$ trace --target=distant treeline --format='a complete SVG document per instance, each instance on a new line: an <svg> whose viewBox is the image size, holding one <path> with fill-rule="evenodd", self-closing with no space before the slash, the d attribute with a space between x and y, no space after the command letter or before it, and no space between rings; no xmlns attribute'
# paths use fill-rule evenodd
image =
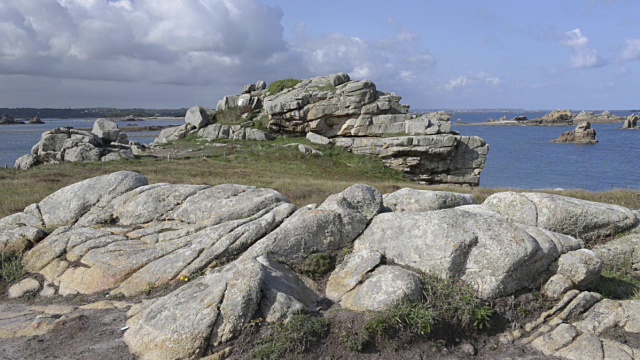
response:
<svg viewBox="0 0 640 360"><path fill-rule="evenodd" d="M95 108L62 109L48 108L0 108L0 116L5 114L10 115L17 119L38 117L43 118L119 118L128 116L143 117L183 117L187 110L186 108L176 109L141 109Z"/></svg>

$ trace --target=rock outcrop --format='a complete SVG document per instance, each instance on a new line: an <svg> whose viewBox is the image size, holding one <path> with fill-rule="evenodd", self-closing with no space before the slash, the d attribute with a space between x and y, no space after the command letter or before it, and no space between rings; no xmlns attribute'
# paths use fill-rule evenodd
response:
<svg viewBox="0 0 640 360"><path fill-rule="evenodd" d="M579 113L579 114L575 116L574 121L573 119L574 124L578 124L582 122L599 123L622 123L625 119L624 117L611 114L609 111L604 111L598 115L593 112L583 111Z"/></svg>
<svg viewBox="0 0 640 360"><path fill-rule="evenodd" d="M217 123L215 111L202 106L194 106L188 110L185 119L185 124L180 126L167 128L161 131L159 135L153 142L151 146L165 145L175 141L183 139L190 135L195 135L204 140L210 141L217 140L255 140L259 141L274 140L275 138L272 134L250 127L251 124L235 125L224 125Z"/></svg>
<svg viewBox="0 0 640 360"><path fill-rule="evenodd" d="M559 138L553 141L555 143L566 143L589 144L595 144L599 142L596 139L596 134L595 130L591 128L591 124L588 122L581 122L576 126L575 130L568 132L563 133Z"/></svg>
<svg viewBox="0 0 640 360"><path fill-rule="evenodd" d="M575 114L570 110L555 110L539 118L534 119L530 121L542 125L572 125Z"/></svg>
<svg viewBox="0 0 640 360"><path fill-rule="evenodd" d="M137 142L130 142L127 136L119 130L116 123L106 119L97 119L94 123L92 132L70 128L59 128L42 133L41 139L32 149L31 154L22 156L16 160L15 167L22 170L41 164L52 164L66 162L107 161L120 160L130 160L135 158L135 154L142 152L147 147Z"/></svg>
<svg viewBox="0 0 640 360"><path fill-rule="evenodd" d="M633 114L632 114L625 119L623 125L622 124L622 129L638 129L638 121L640 118L640 116Z"/></svg>
<svg viewBox="0 0 640 360"><path fill-rule="evenodd" d="M601 295L589 292L600 273L603 264L624 255L637 260L637 245L630 250L626 244L638 244L636 231L608 247L591 251L583 249L584 241L632 229L638 223L637 214L628 209L551 195L500 193L488 198L483 205L474 205L474 198L460 194L403 189L385 196L368 185L354 185L326 199L320 206L310 205L297 209L281 194L273 190L237 185L195 185L149 184L144 176L125 171L86 180L62 189L19 213L0 219L0 245L3 251L22 255L22 264L33 276L11 289L12 296L39 292L39 296L107 293L111 296L133 297L170 284L177 288L169 293L132 306L123 338L132 353L143 359L199 359L208 347L227 343L241 332L253 319L260 318L268 322L282 322L297 313L316 310L329 299L346 309L377 312L405 299L417 299L421 294L421 273L468 282L476 291L477 296L490 299L541 286L552 297L562 298L557 308L529 327L533 340L547 333L534 334L538 326L553 317L559 320L543 329L572 332L571 339L554 350L544 337L531 346L556 354L580 336L596 336L607 326L623 326L640 333L637 321L629 318L630 310L639 313L634 302L604 304ZM300 272L300 265L317 254L336 254L354 248L330 275L325 289ZM581 323L559 326L593 307Z"/></svg>
<svg viewBox="0 0 640 360"><path fill-rule="evenodd" d="M477 186L489 148L485 141L478 137L461 136L451 130L450 115L442 112L427 114L418 117L408 113L409 106L400 104L401 97L391 93L378 91L374 83L367 80L353 81L345 72L302 81L294 87L264 98L264 110L269 117L268 127L277 132L302 135L312 133L328 139L336 145L345 148L354 153L381 158L386 166L404 172L414 180L424 183L447 183Z"/></svg>
<svg viewBox="0 0 640 360"><path fill-rule="evenodd" d="M4 114L3 114L1 119L0 120L0 125L7 125L20 124L24 124L24 122L22 121L16 121L14 117L12 115Z"/></svg>

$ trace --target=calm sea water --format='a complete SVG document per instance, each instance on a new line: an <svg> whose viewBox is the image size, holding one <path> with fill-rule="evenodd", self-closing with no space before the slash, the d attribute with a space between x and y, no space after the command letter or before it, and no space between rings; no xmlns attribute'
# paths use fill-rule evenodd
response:
<svg viewBox="0 0 640 360"><path fill-rule="evenodd" d="M640 130L620 130L620 124L593 124L599 143L594 145L556 144L550 142L566 131L570 131L574 127L502 126L456 126L457 119L469 123L483 122L490 118L498 118L505 116L512 118L517 115L525 115L531 119L543 115L548 112L453 112L452 117L453 129L464 135L476 135L485 139L491 145L486 167L481 176L481 186L495 188L538 189L582 189L594 191L603 191L617 188L640 189L640 163L637 158L640 153ZM91 128L94 119L70 119L66 120L44 119L46 123L41 125L0 125L0 166L12 166L18 157L29 153L32 146L39 141L42 132L58 127L69 126L76 128ZM131 140L149 143L157 133L143 133L131 132L127 134ZM136 123L140 126L163 125L179 125L183 123L181 119L173 122L150 120ZM629 112L612 112L626 117ZM127 123L118 123L121 127Z"/></svg>

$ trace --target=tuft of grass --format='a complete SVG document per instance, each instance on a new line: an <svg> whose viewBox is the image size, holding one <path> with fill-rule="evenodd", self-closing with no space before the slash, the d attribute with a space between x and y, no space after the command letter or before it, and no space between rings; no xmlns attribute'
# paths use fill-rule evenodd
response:
<svg viewBox="0 0 640 360"><path fill-rule="evenodd" d="M494 311L492 307L487 304L482 300L475 297L475 291L468 285L461 282L447 279L443 280L431 275L423 275L422 280L423 297L417 301L403 301L395 304L389 309L376 313L363 327L362 335L354 336L344 336L342 340L352 351L362 351L368 342L375 342L376 337L392 338L398 336L402 332L420 335L429 335L437 324L450 324L462 330L485 330L489 328Z"/></svg>
<svg viewBox="0 0 640 360"><path fill-rule="evenodd" d="M598 292L606 298L617 300L640 300L640 275L632 269L631 261L627 261L620 264L605 264L601 276L595 286L594 291Z"/></svg>
<svg viewBox="0 0 640 360"><path fill-rule="evenodd" d="M268 89L268 93L269 95L273 95L278 93L286 89L292 88L293 87L302 81L302 80L298 79L288 78L289 79L284 79L276 81L270 84L269 88Z"/></svg>
<svg viewBox="0 0 640 360"><path fill-rule="evenodd" d="M285 354L294 353L302 353L312 348L328 335L329 331L329 321L320 317L316 317L306 314L295 315L287 322L277 324L274 334L261 342L260 346L253 351L252 357L259 359L281 359Z"/></svg>
<svg viewBox="0 0 640 360"><path fill-rule="evenodd" d="M309 256L303 263L300 270L305 275L314 280L318 280L331 271L335 268L335 262L331 255L327 253L317 253Z"/></svg>
<svg viewBox="0 0 640 360"><path fill-rule="evenodd" d="M221 110L216 112L216 119L218 124L225 125L239 125L246 122L253 120L255 116L250 106L246 105L247 106L232 107L225 110ZM245 118L241 117L245 114L249 114L249 116Z"/></svg>
<svg viewBox="0 0 640 360"><path fill-rule="evenodd" d="M21 280L27 276L27 272L22 265L21 260L21 255L10 254L5 252L0 252L0 280L6 284L9 285L13 284Z"/></svg>

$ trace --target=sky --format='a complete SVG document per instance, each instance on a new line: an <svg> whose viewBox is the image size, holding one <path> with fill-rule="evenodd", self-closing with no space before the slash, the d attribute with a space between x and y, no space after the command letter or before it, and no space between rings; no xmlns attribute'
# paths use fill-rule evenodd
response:
<svg viewBox="0 0 640 360"><path fill-rule="evenodd" d="M267 83L284 78L307 78L346 71L354 80L372 79L378 90L397 93L412 109L475 109L482 108L623 110L640 108L640 1L634 0L320 0L1 0L0 5L0 107L52 107L63 108L96 107L178 108L199 105L214 107L223 96L240 93L244 85L264 79Z"/></svg>

